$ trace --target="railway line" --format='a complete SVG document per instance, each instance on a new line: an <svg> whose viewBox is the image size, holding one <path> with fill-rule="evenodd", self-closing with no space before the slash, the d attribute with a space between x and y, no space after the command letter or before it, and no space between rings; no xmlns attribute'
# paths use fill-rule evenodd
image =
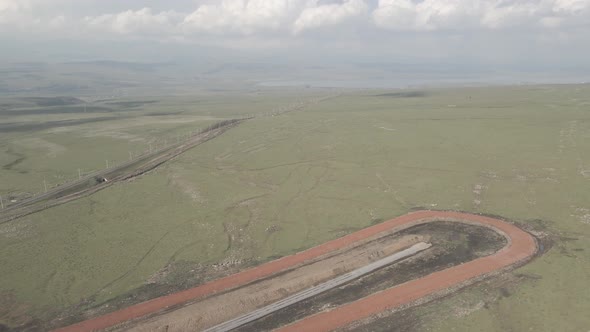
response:
<svg viewBox="0 0 590 332"><path fill-rule="evenodd" d="M64 203L104 189L116 182L128 179L144 173L183 153L188 150L219 135L245 119L232 119L218 123L185 141L141 156L135 159L113 167L88 174L78 180L58 186L47 192L6 206L6 208L0 211L0 223L2 223ZM106 181L93 183L94 178L100 178L109 179Z"/></svg>

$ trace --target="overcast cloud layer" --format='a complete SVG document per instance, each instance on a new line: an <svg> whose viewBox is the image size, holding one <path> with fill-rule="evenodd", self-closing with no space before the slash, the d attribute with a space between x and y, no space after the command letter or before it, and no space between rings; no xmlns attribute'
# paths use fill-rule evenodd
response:
<svg viewBox="0 0 590 332"><path fill-rule="evenodd" d="M241 0L203 1L188 2L162 1L156 8L148 6L151 2L105 0L101 1L54 0L0 0L0 24L3 32L26 32L55 31L73 36L99 32L114 35L139 36L158 36L162 38L182 38L197 40L205 35L231 36L240 35L267 35L296 36L306 32L345 25L354 26L360 29L370 28L399 31L424 31L474 29L561 29L569 27L587 27L590 23L590 0L374 0Z"/></svg>
<svg viewBox="0 0 590 332"><path fill-rule="evenodd" d="M221 0L217 1L193 0L160 1L114 0L0 0L0 38L11 39L109 40L114 41L141 40L183 44L213 45L222 47L264 49L337 45L342 49L371 50L375 52L386 50L407 56L428 56L435 53L440 56L472 56L480 59L525 58L538 55L539 59L564 57L585 65L590 54L590 0Z"/></svg>

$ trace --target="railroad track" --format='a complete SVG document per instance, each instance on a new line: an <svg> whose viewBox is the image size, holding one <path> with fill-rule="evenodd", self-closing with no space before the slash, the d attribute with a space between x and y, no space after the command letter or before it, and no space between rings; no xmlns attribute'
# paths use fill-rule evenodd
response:
<svg viewBox="0 0 590 332"><path fill-rule="evenodd" d="M230 119L213 125L188 140L153 152L116 166L89 174L78 180L57 187L43 194L6 206L0 213L0 224L8 221L83 197L106 188L115 183L132 178L145 173L172 159L194 147L218 136L247 119ZM103 182L95 182L96 178L108 179Z"/></svg>

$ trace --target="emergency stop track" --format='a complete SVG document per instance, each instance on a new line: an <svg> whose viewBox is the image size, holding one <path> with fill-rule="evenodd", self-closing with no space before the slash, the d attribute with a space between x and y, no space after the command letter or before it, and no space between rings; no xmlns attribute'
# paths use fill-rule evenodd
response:
<svg viewBox="0 0 590 332"><path fill-rule="evenodd" d="M504 236L507 240L506 246L492 255L483 257L418 278L333 309L309 316L290 325L280 328L279 331L330 331L382 312L411 304L426 297L452 289L458 288L470 281L525 263L537 253L537 240L530 234L516 226L500 219L479 215L450 211L432 211L424 210L410 213L358 231L293 255L284 257L258 266L193 288L147 301L101 316L74 324L57 330L62 332L99 330L144 317L154 315L164 310L235 288L295 267L300 264L354 244L387 231L399 231L420 224L436 221L451 221L487 227Z"/></svg>

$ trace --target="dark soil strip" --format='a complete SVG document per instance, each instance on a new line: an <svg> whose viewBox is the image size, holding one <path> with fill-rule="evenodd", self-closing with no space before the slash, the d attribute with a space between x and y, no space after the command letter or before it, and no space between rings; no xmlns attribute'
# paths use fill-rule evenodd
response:
<svg viewBox="0 0 590 332"><path fill-rule="evenodd" d="M5 152L8 154L10 154L18 158L15 160L2 166L2 169L7 170L13 170L15 166L16 166L21 163L26 159L25 155L12 151L14 150L9 149Z"/></svg>
<svg viewBox="0 0 590 332"><path fill-rule="evenodd" d="M50 121L39 123L20 122L6 123L0 123L0 131L7 133L10 132L23 132L43 130L57 127L61 127L74 126L89 123L108 121L121 119L121 117L110 116L108 117L99 117L84 119L74 120L70 120Z"/></svg>
<svg viewBox="0 0 590 332"><path fill-rule="evenodd" d="M493 253L506 245L506 239L491 229L479 226L441 221L414 226L395 234L395 237L407 235L430 235L433 247L412 259L407 259L380 270L341 287L332 290L279 311L238 329L235 331L263 331L275 329L320 311L327 307L335 307L353 301L413 279Z"/></svg>

